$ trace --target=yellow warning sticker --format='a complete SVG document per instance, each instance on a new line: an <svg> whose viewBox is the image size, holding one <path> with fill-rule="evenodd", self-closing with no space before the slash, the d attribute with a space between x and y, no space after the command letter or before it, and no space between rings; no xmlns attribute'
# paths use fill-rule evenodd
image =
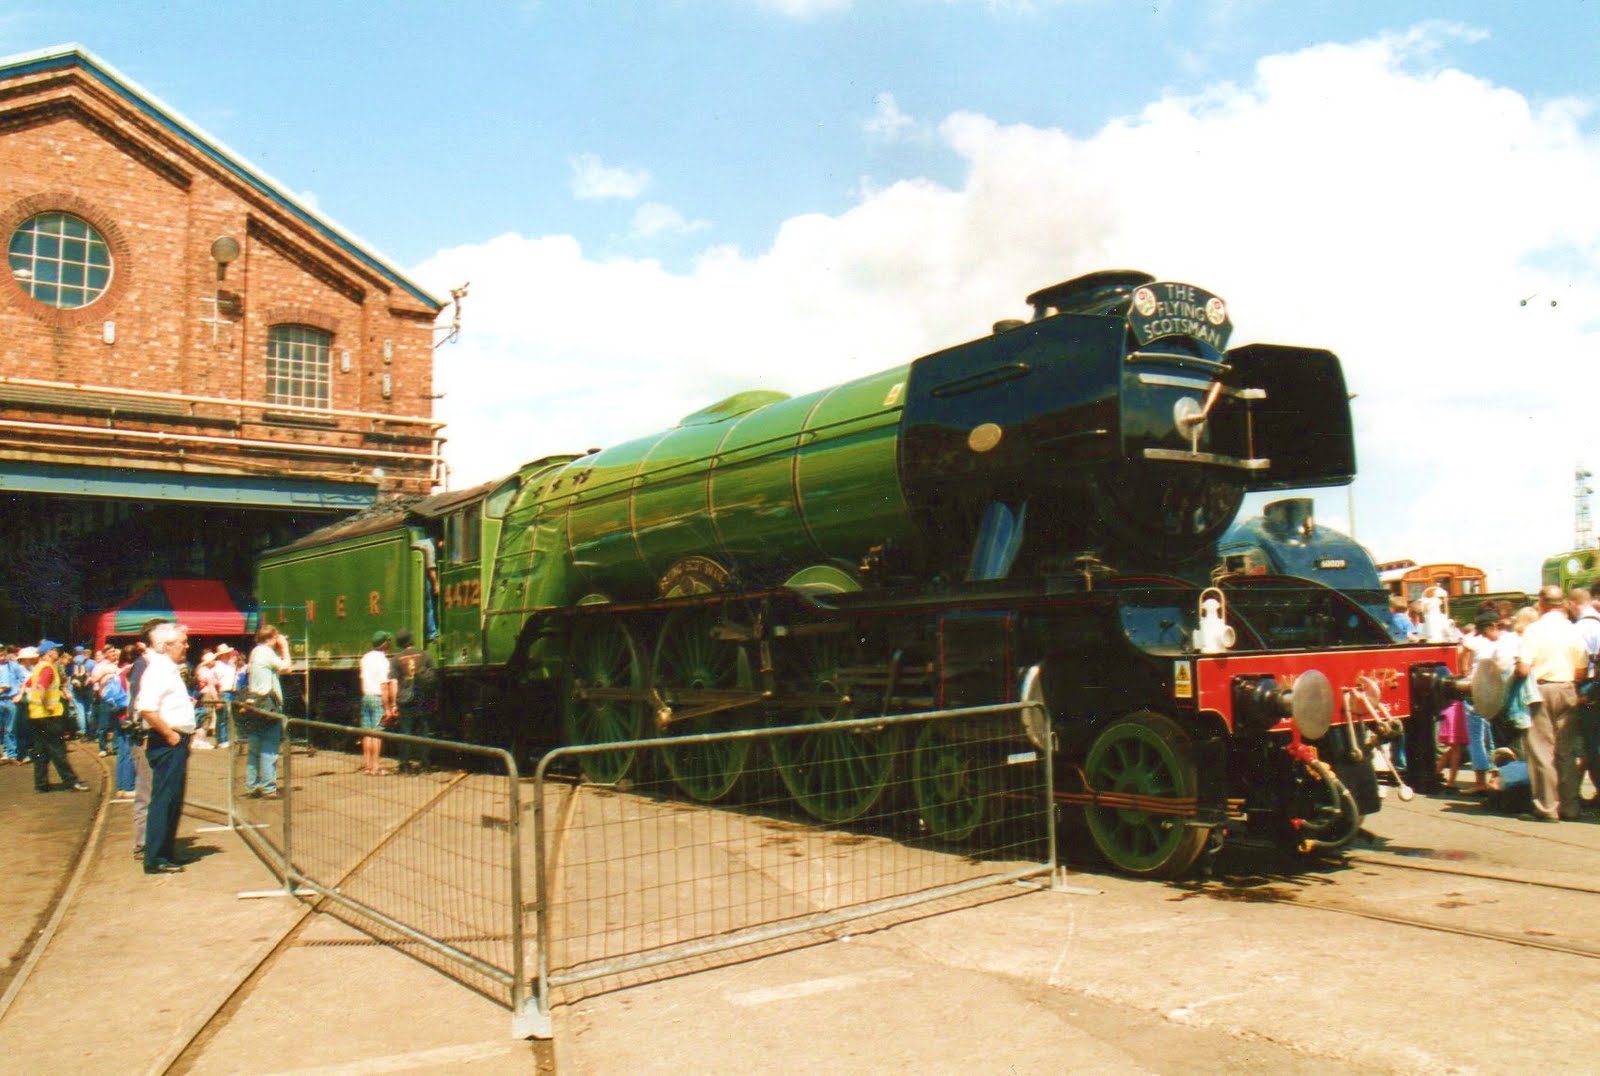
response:
<svg viewBox="0 0 1600 1076"><path fill-rule="evenodd" d="M1174 662L1173 674L1174 678L1173 690L1175 698L1193 698L1193 687L1190 662L1183 660L1179 660Z"/></svg>
<svg viewBox="0 0 1600 1076"><path fill-rule="evenodd" d="M899 400L904 387L905 382L900 382L893 385L889 390L884 400L883 405L885 408L894 406Z"/></svg>

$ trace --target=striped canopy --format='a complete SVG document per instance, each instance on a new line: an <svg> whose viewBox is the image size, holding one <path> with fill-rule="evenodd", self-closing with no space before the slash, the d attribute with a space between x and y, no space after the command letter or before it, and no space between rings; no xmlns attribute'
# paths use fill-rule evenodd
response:
<svg viewBox="0 0 1600 1076"><path fill-rule="evenodd" d="M226 583L215 580L169 580L149 581L136 589L130 596L104 612L87 616L80 623L80 637L92 634L97 649L112 638L137 636L145 623L157 616L186 624L191 635L201 637L231 637L252 634L258 626L259 616L254 600Z"/></svg>

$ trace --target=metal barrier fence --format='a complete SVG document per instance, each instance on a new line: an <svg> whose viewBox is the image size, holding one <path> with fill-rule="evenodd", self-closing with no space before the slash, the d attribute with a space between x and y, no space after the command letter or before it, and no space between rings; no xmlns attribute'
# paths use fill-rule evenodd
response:
<svg viewBox="0 0 1600 1076"><path fill-rule="evenodd" d="M560 748L543 757L533 780L535 897L537 924L536 1033L548 1035L553 988L756 943L978 890L1056 873L1051 752L1037 749L1024 732L1023 711L1043 712L1035 701L909 715Z"/></svg>
<svg viewBox="0 0 1600 1076"><path fill-rule="evenodd" d="M519 1034L528 1007L521 886L521 808L518 773L513 758L503 750L294 718L241 704L234 711L228 790L230 824L275 868L286 892L313 895L357 915L365 932L435 966L509 1007ZM362 740L376 738L387 761L415 762L415 769L383 769L383 777L364 773Z"/></svg>

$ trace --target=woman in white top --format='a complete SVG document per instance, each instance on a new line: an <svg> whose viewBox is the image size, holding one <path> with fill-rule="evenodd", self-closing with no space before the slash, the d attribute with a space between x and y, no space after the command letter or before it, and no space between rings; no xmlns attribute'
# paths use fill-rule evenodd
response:
<svg viewBox="0 0 1600 1076"><path fill-rule="evenodd" d="M1496 612L1485 610L1476 618L1476 632L1462 638L1460 652L1460 668L1462 675L1470 677L1482 662L1491 662L1503 678L1509 675L1516 658L1518 637L1516 633L1503 630ZM1490 790L1488 778L1492 766L1493 736L1489 718L1479 714L1469 701L1464 704L1467 720L1467 746L1469 759L1476 781L1466 794L1476 796L1487 795Z"/></svg>

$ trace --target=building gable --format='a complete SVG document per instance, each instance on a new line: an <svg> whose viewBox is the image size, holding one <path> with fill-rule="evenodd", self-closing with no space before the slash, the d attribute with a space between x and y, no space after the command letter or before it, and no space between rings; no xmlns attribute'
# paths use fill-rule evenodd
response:
<svg viewBox="0 0 1600 1076"><path fill-rule="evenodd" d="M340 271L370 278L370 284L386 292L396 290L435 314L444 304L347 231L294 198L283 185L247 162L89 51L75 44L0 60L0 134L12 123L19 127L72 113L110 142L176 184L184 185L190 171L203 169L253 203L263 218L274 220L278 232L302 232L301 249L328 248L320 256L329 262L349 262Z"/></svg>

